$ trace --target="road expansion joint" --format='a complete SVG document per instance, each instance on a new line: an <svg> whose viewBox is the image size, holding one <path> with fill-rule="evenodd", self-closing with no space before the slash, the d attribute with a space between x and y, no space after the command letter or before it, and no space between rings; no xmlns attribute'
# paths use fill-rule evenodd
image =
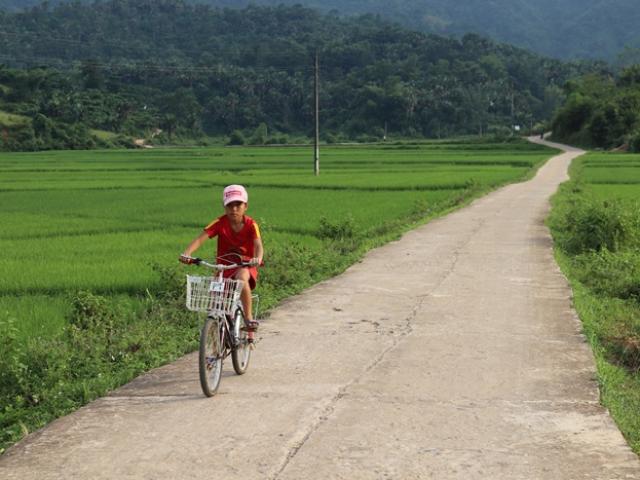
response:
<svg viewBox="0 0 640 480"><path fill-rule="evenodd" d="M383 362L387 355L397 347L403 339L409 336L413 331L413 323L419 311L426 296L414 297L417 301L410 313L406 318L404 327L399 333L392 336L393 339L392 344L387 347L365 368L363 372L341 387L335 395L323 402L325 405L320 407L320 413L314 416L310 424L302 431L294 439L284 459L273 475L269 476L269 480L277 480L294 458L315 432L319 430L330 418L335 411L337 404L344 398L348 396L348 391L351 387L360 383L365 376Z"/></svg>
<svg viewBox="0 0 640 480"><path fill-rule="evenodd" d="M171 395L162 395L152 394L148 395L141 394L137 395L111 395L103 397L98 401L108 403L128 403L143 404L162 403L189 400L202 400L202 396L193 394ZM223 395L225 393L220 392L219 395Z"/></svg>
<svg viewBox="0 0 640 480"><path fill-rule="evenodd" d="M453 337L458 338L462 337L508 339L527 339L529 338L542 341L549 343L553 343L557 341L564 341L572 339L585 341L585 335L578 333L539 333L535 331L527 332L488 331L462 330L452 332L447 330L425 330L420 336L433 338L438 337ZM425 325L432 326L430 323Z"/></svg>
<svg viewBox="0 0 640 480"><path fill-rule="evenodd" d="M453 401L431 398L417 394L395 395L374 394L367 392L366 394L354 393L345 394L344 397L362 404L370 403L374 404L401 405L418 405L426 407L449 407L459 410L475 410L491 408L520 410L523 406L527 408L536 407L542 407L549 410L563 410L569 408L580 407L580 409L599 411L602 407L598 400L576 400L554 399L509 399L496 397L483 399L471 398Z"/></svg>

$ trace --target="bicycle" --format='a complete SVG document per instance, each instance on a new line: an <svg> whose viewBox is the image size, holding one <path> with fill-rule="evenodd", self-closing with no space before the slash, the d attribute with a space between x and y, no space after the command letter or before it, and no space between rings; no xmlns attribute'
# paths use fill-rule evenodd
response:
<svg viewBox="0 0 640 480"><path fill-rule="evenodd" d="M210 263L199 258L193 258L191 263L207 267L217 272L216 276L201 276L187 275L186 307L191 311L206 312L207 316L200 335L199 358L199 373L201 386L204 394L208 397L215 395L220 383L224 359L231 355L234 371L239 375L243 375L248 369L251 353L251 346L248 335L249 330L255 328L255 323L249 326L239 297L244 285L242 281L223 277L223 271L240 267L255 266L252 262L241 262L227 265ZM257 312L259 297L254 294L254 311Z"/></svg>

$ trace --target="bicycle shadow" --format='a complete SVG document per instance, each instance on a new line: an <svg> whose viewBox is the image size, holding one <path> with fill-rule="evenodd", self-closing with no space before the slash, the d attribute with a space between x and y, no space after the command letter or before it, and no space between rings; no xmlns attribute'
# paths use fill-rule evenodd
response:
<svg viewBox="0 0 640 480"><path fill-rule="evenodd" d="M205 398L200 387L198 368L198 354L196 352L187 355L169 364L154 369L139 376L123 386L109 393L106 398L117 399L129 398L133 400L142 401L143 399L181 402L191 400L201 400ZM229 376L234 372L223 371L223 377Z"/></svg>

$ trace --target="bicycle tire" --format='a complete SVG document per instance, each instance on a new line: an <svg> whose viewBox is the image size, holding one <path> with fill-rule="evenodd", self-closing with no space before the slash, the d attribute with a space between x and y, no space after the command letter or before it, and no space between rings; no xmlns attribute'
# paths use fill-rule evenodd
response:
<svg viewBox="0 0 640 480"><path fill-rule="evenodd" d="M233 319L233 328L234 346L231 353L233 368L238 375L243 375L247 371L249 364L251 353L251 349L248 340L248 332L243 328L245 323L244 315L241 309L239 307L235 313Z"/></svg>
<svg viewBox="0 0 640 480"><path fill-rule="evenodd" d="M200 381L203 393L208 397L215 395L218 389L221 379L223 359L222 333L220 328L221 324L219 319L209 317L205 322L201 331L200 339L199 358L199 371Z"/></svg>

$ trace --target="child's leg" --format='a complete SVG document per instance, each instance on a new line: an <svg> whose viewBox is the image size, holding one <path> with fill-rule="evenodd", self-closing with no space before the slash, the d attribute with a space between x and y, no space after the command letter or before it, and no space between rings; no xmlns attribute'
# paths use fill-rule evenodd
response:
<svg viewBox="0 0 640 480"><path fill-rule="evenodd" d="M252 311L252 295L250 283L250 273L248 268L240 268L234 276L235 279L243 281L243 288L240 297L247 322L253 320ZM254 330L250 329L248 332L248 338L251 343L254 339Z"/></svg>
<svg viewBox="0 0 640 480"><path fill-rule="evenodd" d="M252 297L250 283L250 274L248 268L240 268L234 276L235 279L243 281L243 288L240 297L245 315L247 320L252 320Z"/></svg>

